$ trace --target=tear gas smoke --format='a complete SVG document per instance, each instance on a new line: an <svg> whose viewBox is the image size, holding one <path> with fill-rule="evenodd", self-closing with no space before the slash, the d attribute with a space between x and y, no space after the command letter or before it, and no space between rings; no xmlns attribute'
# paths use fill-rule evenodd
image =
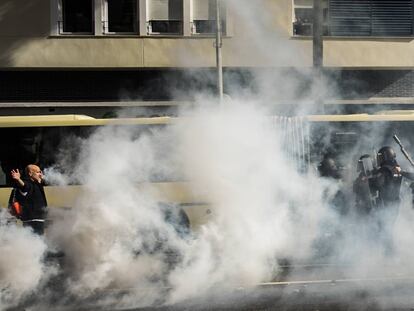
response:
<svg viewBox="0 0 414 311"><path fill-rule="evenodd" d="M11 306L26 299L38 289L42 284L46 280L54 273L54 267L47 267L43 260L47 247L43 239L35 235L27 228L23 228L16 224L5 209L0 209L0 305L0 310L6 309Z"/></svg>
<svg viewBox="0 0 414 311"><path fill-rule="evenodd" d="M54 167L49 167L51 168L45 168L43 174L44 172L44 179L46 183L46 184L55 185L61 186L66 185L69 183L67 176L63 175L59 170Z"/></svg>
<svg viewBox="0 0 414 311"><path fill-rule="evenodd" d="M290 158L285 154L286 133L275 131L274 120L266 117L267 112L259 109L255 103L232 102L223 107L200 109L169 127L138 133L131 129L111 127L103 128L81 143L82 149L73 168L74 174L85 186L72 210L64 212L49 228L47 238L50 245L58 246L65 251L64 270L66 295L81 300L105 293L98 302L104 305L115 304L119 307L144 306L162 302L174 303L205 294L211 289L250 286L273 279L279 273L278 260L287 259L299 262L321 259L321 249L316 246L323 239L330 239L333 250L322 259L329 263L346 263L351 266L345 276L371 276L384 274L390 262L378 249L372 247L375 237L362 235L352 219L341 217L328 204L342 185L319 177L311 170L301 175L297 170L297 159ZM13 303L39 288L41 280L50 276L51 268L46 266L41 259L46 249L45 242L24 229L2 223L2 253L10 255L2 257L2 303ZM136 183L178 174L191 181L191 191L204 194L210 201L212 213L209 222L203 225L194 234L183 236L172 223L166 220L165 211L159 203L162 194L152 191L137 190ZM408 207L410 202L405 199L396 231L399 237L396 241L397 257L408 263L413 255L408 247L413 239L412 231L408 230L412 216ZM25 268L31 267L27 275L15 274L11 262L19 262L14 258L20 258ZM111 290L137 288L135 292L121 296L111 295ZM57 180L69 180L52 169L45 173L58 176ZM17 239L18 243L10 244L6 237ZM336 235L339 227L346 236Z"/></svg>
<svg viewBox="0 0 414 311"><path fill-rule="evenodd" d="M48 244L64 251L62 299L81 302L90 299L105 306L136 307L178 302L204 295L213 290L248 286L278 278L281 272L280 261L346 264L347 269L341 269L341 277L395 276L396 271L388 269L391 263L399 262L397 268L404 264L406 276L411 274L414 255L411 250L414 237L411 227L412 215L407 198L403 202L395 233L395 256L386 258L377 243L377 237L365 232L365 223L352 217L345 217L336 211L332 203L338 191L350 185L354 172L341 182L317 177L315 165L321 159L307 158L313 152L304 144L319 145L323 153L333 147L333 129L320 128L305 139L306 129L296 129L297 120L268 118L272 111L274 100L278 102L285 96L298 99L297 92L300 86L293 76L259 74L256 78L260 87L258 100L252 101L238 98L219 107L201 94L198 98L199 109L181 112L185 116L170 126L140 132L131 127L104 127L86 139L72 138L63 145L69 148L60 150L57 166L45 171L49 180L62 184L80 181L84 186L71 210L60 212L47 232ZM49 277L52 270L41 261L47 246L43 240L30 234L28 230L9 225L0 225L0 302L6 307L22 300L29 293L38 291L43 279ZM207 196L211 212L208 221L191 233L183 232L177 225L179 213L168 215L179 209L170 202L162 202L164 194L152 188L141 187L149 180L190 180L190 192ZM292 57L292 48L281 48L278 39L269 36L272 21L257 2L236 0L236 17L245 22L242 33L253 41L262 61L274 64ZM384 144L387 131L380 126L371 123L367 128L359 128L342 158L350 171L356 157ZM323 95L328 88L318 83L311 85L311 93L300 109L314 102L314 97ZM309 166L298 173L298 161L304 157ZM348 192L347 203L352 206L354 197ZM300 51L294 50L297 60L301 61ZM287 280L303 276L292 273ZM231 84L227 87L238 90L240 86ZM16 273L22 266L27 273ZM286 151L287 143L296 146ZM9 243L12 236L18 243ZM291 126L281 126L282 121Z"/></svg>
<svg viewBox="0 0 414 311"><path fill-rule="evenodd" d="M301 258L311 251L312 242L318 231L319 215L323 207L322 198L323 187L318 184L313 173L307 178L301 177L280 150L279 137L254 105L229 104L228 108L194 112L193 118L185 118L170 128L138 136L125 129L105 128L93 135L84 146L76 173L87 189L78 199L76 207L49 231L50 238L65 250L69 280L68 287L73 295L79 296L110 288L144 288L155 295L131 295L129 303L134 306L150 304L160 298L162 288L169 287L169 296L163 297L170 302L176 302L199 294L216 286L254 285L261 281L269 280L277 271L277 259L283 256ZM166 220L158 203L156 194L136 191L136 182L151 178L154 173L172 174L171 166L181 170L186 179L191 180L191 191L198 193L204 192L210 200L213 212L212 220L203 226L195 236L183 238ZM311 190L307 185L310 181L315 185ZM288 180L281 181L282 176L289 176ZM165 157L167 147L168 152L171 156Z"/></svg>
<svg viewBox="0 0 414 311"><path fill-rule="evenodd" d="M235 103L230 103L218 111L214 109L201 112L178 126L181 138L180 151L187 175L197 191L205 191L214 208L212 220L202 228L190 251L185 253L184 262L188 263L174 271L171 278L173 287L178 289L173 293L173 298L181 298L215 286L231 286L252 285L271 278L276 269L277 258L293 256L300 258L310 251L311 243L317 231L322 189L316 184L312 190L307 187L308 180L300 177L293 165L280 150L279 137L266 123L264 117L254 105L239 105ZM306 234L294 233L299 228L306 228ZM292 235L296 235L296 239L291 239Z"/></svg>

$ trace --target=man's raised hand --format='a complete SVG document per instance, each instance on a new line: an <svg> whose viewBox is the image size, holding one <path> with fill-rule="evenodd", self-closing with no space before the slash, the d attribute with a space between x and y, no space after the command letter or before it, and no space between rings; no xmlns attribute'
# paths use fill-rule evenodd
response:
<svg viewBox="0 0 414 311"><path fill-rule="evenodd" d="M21 173L20 175L19 169L14 170L13 168L11 171L11 177L16 180L19 180L21 177Z"/></svg>

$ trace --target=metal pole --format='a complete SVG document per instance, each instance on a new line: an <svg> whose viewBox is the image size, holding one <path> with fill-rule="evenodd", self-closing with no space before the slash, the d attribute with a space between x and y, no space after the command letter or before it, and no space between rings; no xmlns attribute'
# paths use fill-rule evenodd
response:
<svg viewBox="0 0 414 311"><path fill-rule="evenodd" d="M220 0L216 0L216 39L215 43L216 51L216 57L217 79L217 90L220 104L223 100L223 77L222 58L222 54L221 50L222 46L222 32L221 28L220 7Z"/></svg>
<svg viewBox="0 0 414 311"><path fill-rule="evenodd" d="M323 13L322 0L313 0L313 61L314 81L318 83L322 83L323 77ZM316 106L318 110L317 114L318 113L322 113L324 109L324 100L321 96L317 96L315 99Z"/></svg>
<svg viewBox="0 0 414 311"><path fill-rule="evenodd" d="M323 10L321 0L314 0L313 3L313 68L319 69L323 67Z"/></svg>

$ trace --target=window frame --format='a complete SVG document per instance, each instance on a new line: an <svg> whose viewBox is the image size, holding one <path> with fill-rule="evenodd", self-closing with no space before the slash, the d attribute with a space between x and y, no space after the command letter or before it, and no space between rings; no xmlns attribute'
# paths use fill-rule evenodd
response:
<svg viewBox="0 0 414 311"><path fill-rule="evenodd" d="M366 14L368 22L366 33L359 33L350 31L346 33L341 33L337 31L337 29L356 27L362 28L364 24L360 23L353 24L350 22L345 24L337 25L331 23L331 19L329 18L330 35L333 37L344 38L410 38L414 37L414 1L410 0L405 3L391 3L396 6L391 10L387 7L392 1L388 1L368 0L366 4ZM404 13L411 12L411 14L408 19L404 19L404 14L400 14L402 10ZM408 33L404 33L404 28L400 25L410 25L410 27L405 29L411 31ZM403 10L405 5L411 6L411 10ZM329 8L331 11L331 0L328 0L329 4ZM337 15L336 18L343 19L343 16ZM397 24L399 29L391 26ZM340 5L347 4L345 3L340 3ZM400 11L400 13L394 13ZM361 10L359 13L364 11Z"/></svg>
<svg viewBox="0 0 414 311"><path fill-rule="evenodd" d="M191 30L190 32L192 36L199 36L203 37L204 36L206 37L215 36L216 31L215 30L215 25L216 21L215 14L212 19L203 20L195 19L194 16L194 11L195 7L194 0L191 0L191 11L190 20ZM226 7L225 2L221 2L220 12L221 24L222 35L226 36L227 34L227 23L228 17L227 19L228 14L227 5ZM213 24L213 31L211 32L197 32L197 27L196 29L195 21L205 21L212 22ZM214 5L214 0L203 0L206 1L213 1L212 5Z"/></svg>
<svg viewBox="0 0 414 311"><path fill-rule="evenodd" d="M147 21L147 35L150 36L184 36L184 29L183 31L184 24L183 20L164 20L152 19ZM181 31L179 32L156 32L152 30L153 26L150 24L154 22L168 22L166 23L173 22L179 22L182 24L180 25Z"/></svg>
<svg viewBox="0 0 414 311"><path fill-rule="evenodd" d="M156 19L151 19L149 12L150 0L136 0L136 6L137 10L135 20L136 30L133 32L113 32L106 28L110 25L105 25L108 21L108 17L107 0L90 0L92 4L92 32L75 32L63 31L63 0L50 0L50 35L58 37L82 37L119 36L157 37L178 37L182 38L195 37L211 37L215 35L215 32L211 33L204 32L200 33L192 28L193 17L192 0L182 0L182 5L181 20L172 19L169 21L180 21L179 32L157 32L151 31L151 23ZM222 32L223 36L233 36L233 31L232 16L229 9L226 5L223 13L221 13L222 25Z"/></svg>
<svg viewBox="0 0 414 311"><path fill-rule="evenodd" d="M308 25L310 28L310 34L297 34L295 33L296 13L296 9L310 9L313 15L313 1L310 1L310 4L296 4L295 1L297 0L292 0L292 26L291 30L292 32L292 36L297 37L309 37L313 35L313 19L312 22L304 23L304 25ZM328 36L330 35L329 30L329 0L322 0L323 20L323 36Z"/></svg>
<svg viewBox="0 0 414 311"><path fill-rule="evenodd" d="M164 19L166 20L159 19L155 19L150 16L150 6L149 2L153 0L146 0L146 15L147 19L146 21L147 35L150 36L184 36L185 31L184 30L185 20L184 22L185 17L184 10L185 10L185 6L186 4L184 0L180 0L182 4L181 16L181 20L177 19ZM152 30L153 26L152 27L152 22L180 22L181 24L179 28L182 29L178 32L156 32ZM170 0L166 0L168 1L168 7L170 4Z"/></svg>
<svg viewBox="0 0 414 311"><path fill-rule="evenodd" d="M57 35L66 36L64 35L81 36L90 36L95 34L96 32L96 22L95 24L96 17L94 13L95 11L96 1L100 1L98 0L87 0L91 2L92 11L91 18L91 32L75 32L63 31L64 16L63 7L63 1L66 1L64 0L57 0L57 27L56 29Z"/></svg>
<svg viewBox="0 0 414 311"><path fill-rule="evenodd" d="M132 32L110 31L109 30L110 25L109 24L109 16L108 1L110 0L102 0L102 33L105 35L137 35L139 34L140 26L140 2L139 0L135 0L135 17L134 24L135 30Z"/></svg>
<svg viewBox="0 0 414 311"><path fill-rule="evenodd" d="M350 33L346 34L336 34L333 28L334 26L331 22L331 5L330 0L322 0L323 2L322 6L324 11L323 24L323 36L327 37L336 38L385 38L414 38L414 1L412 1L411 31L411 34L393 34L384 32L380 33L376 33L379 29L371 29L369 33L363 34L354 34ZM305 24L310 26L310 34L296 34L295 29L296 25L295 24L296 14L295 9L313 9L313 2L309 0L309 4L305 4L304 5L305 1L297 0L292 0L292 8L291 12L292 16L292 21L291 36L297 38L310 38L313 34L313 22ZM371 16L369 20L370 24L372 24L374 18L371 12ZM374 9L372 8L374 0L370 0L371 10L372 12ZM400 21L398 18L396 21Z"/></svg>

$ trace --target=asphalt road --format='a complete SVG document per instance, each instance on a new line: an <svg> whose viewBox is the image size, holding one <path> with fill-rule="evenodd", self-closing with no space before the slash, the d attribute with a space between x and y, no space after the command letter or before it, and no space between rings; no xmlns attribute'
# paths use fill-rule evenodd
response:
<svg viewBox="0 0 414 311"><path fill-rule="evenodd" d="M395 266L383 267L381 275L366 275L362 278L344 276L350 275L348 266L314 264L312 265L289 265L283 266L278 280L249 287L228 288L224 289L218 287L198 298L194 298L171 305L166 305L161 301L149 307L134 307L126 308L118 307L116 298L122 301L124 297L130 297L141 292L140 288L118 289L99 293L83 301L72 301L67 299L63 305L58 296L55 305L50 309L50 302L40 308L36 297L17 308L11 309L9 311L26 310L45 310L42 308L61 311L106 311L110 310L135 311L179 311L184 310L193 311L222 310L280 310L284 311L303 310L321 311L342 310L347 311L358 310L414 310L414 278L403 274L403 267ZM115 303L107 305L101 303L110 296ZM164 288L166 298L170 289ZM59 292L58 288L54 288L57 294Z"/></svg>

